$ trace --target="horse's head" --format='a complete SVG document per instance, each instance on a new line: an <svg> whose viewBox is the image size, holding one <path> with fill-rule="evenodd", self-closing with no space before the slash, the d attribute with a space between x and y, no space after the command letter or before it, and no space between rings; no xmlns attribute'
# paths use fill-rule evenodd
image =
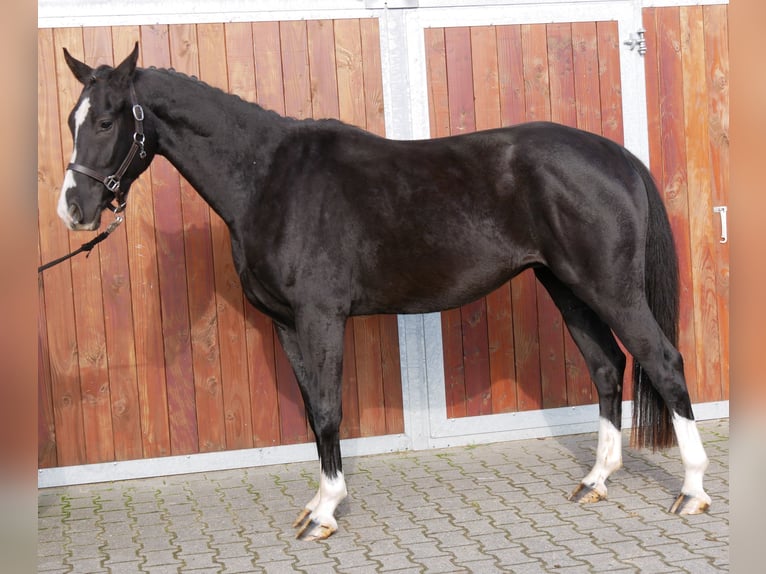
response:
<svg viewBox="0 0 766 574"><path fill-rule="evenodd" d="M138 54L138 43L132 52L118 67L101 66L94 69L74 58L64 49L65 60L73 74L84 86L78 101L69 116L68 122L73 138L73 152L63 183L56 212L71 230L93 230L99 228L102 211L108 207L117 212L123 209L130 184L148 167L152 156L144 135L143 109L135 99L133 84Z"/></svg>

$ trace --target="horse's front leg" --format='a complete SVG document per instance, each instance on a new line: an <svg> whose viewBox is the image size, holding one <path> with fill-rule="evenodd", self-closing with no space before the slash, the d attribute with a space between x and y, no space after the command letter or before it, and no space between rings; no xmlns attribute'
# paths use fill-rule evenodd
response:
<svg viewBox="0 0 766 574"><path fill-rule="evenodd" d="M295 372L303 398L311 427L315 435L320 464L319 490L298 515L293 525L297 530L297 537L309 540L325 539L337 530L338 526L334 514L337 507L347 495L345 480L343 476L339 437L339 429L342 417L341 396L343 339L346 317L325 317L309 316L301 319L296 330L278 326L277 331L281 342Z"/></svg>

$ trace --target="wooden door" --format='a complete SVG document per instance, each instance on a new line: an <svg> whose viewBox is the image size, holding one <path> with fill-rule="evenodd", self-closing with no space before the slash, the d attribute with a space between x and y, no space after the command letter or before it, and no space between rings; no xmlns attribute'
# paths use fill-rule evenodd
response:
<svg viewBox="0 0 766 574"><path fill-rule="evenodd" d="M39 466L50 467L288 444L312 441L296 382L268 319L245 302L232 261L228 231L220 220L165 159L159 157L131 189L125 223L87 258L82 255L45 272L40 279ZM81 89L63 62L62 47L93 66L121 61L139 41L141 66L170 67L293 117L334 117L384 135L379 32L376 18L277 22L163 25L46 29L38 30L38 190L40 262L65 254L91 237L87 234L69 233L54 212L72 141L65 120ZM360 317L349 321L346 333L342 438L402 433L403 427L397 317Z"/></svg>
<svg viewBox="0 0 766 574"><path fill-rule="evenodd" d="M725 79L727 75L725 6L704 8L647 9L649 51L646 57L652 159L651 168L665 195L679 249L682 279L681 351L686 358L689 386L693 402L728 400L728 254L717 242L712 204L725 204L728 184ZM620 43L616 21L443 28L430 28L425 33L431 136L443 136L537 120L550 120L584 129L623 143L622 94L620 83ZM597 403L598 399L583 360L550 297L529 270L481 300L441 314L447 418L455 418ZM673 19L676 36L668 37L667 24L660 24L666 46L653 46L656 23ZM693 180L695 195L691 202L686 192ZM625 400L632 399L631 384L625 384Z"/></svg>

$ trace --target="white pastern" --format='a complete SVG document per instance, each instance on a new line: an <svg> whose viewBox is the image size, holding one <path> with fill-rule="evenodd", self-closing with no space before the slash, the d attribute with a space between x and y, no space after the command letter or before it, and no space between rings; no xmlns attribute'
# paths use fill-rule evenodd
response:
<svg viewBox="0 0 766 574"><path fill-rule="evenodd" d="M335 477L327 477L322 471L320 474L320 486L317 493L307 506L311 513L312 520L324 526L330 526L333 530L337 529L337 523L334 517L334 513L337 507L340 503L347 495L347 489L343 473L339 472Z"/></svg>
<svg viewBox="0 0 766 574"><path fill-rule="evenodd" d="M696 497L710 504L710 498L703 490L703 477L708 464L708 458L705 452L695 421L687 419L673 412L673 424L682 460L685 470L685 477L682 489L683 494Z"/></svg>
<svg viewBox="0 0 766 574"><path fill-rule="evenodd" d="M73 223L69 215L66 192L76 185L72 170L67 170L64 178L57 206L57 215L64 221L68 227L73 228ZM91 104L89 98L84 98L75 112L75 122L73 150L70 163L76 162L77 148L77 138L80 128L84 123L90 110Z"/></svg>
<svg viewBox="0 0 766 574"><path fill-rule="evenodd" d="M606 496L607 489L605 485L606 480L611 474L622 466L622 441L621 432L611 422L604 418L600 418L598 437L598 442L595 465L591 471L581 482L585 485L591 487L602 496Z"/></svg>

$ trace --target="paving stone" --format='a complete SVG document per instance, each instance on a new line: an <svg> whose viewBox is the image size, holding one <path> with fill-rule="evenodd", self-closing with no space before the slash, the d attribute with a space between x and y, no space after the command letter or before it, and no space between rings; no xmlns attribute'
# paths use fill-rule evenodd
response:
<svg viewBox="0 0 766 574"><path fill-rule="evenodd" d="M705 484L715 504L708 514L681 518L666 512L684 476L677 448L662 454L624 449L624 468L610 478L608 501L595 504L575 504L564 499L594 462L596 433L420 452L400 453L345 460L350 497L337 510L340 531L325 542L295 540L291 520L316 490L316 463L305 463L40 490L38 498L38 572L45 574L77 572L120 574L295 572L442 572L587 573L717 572L729 570L728 421L707 421L699 424L711 461Z"/></svg>

